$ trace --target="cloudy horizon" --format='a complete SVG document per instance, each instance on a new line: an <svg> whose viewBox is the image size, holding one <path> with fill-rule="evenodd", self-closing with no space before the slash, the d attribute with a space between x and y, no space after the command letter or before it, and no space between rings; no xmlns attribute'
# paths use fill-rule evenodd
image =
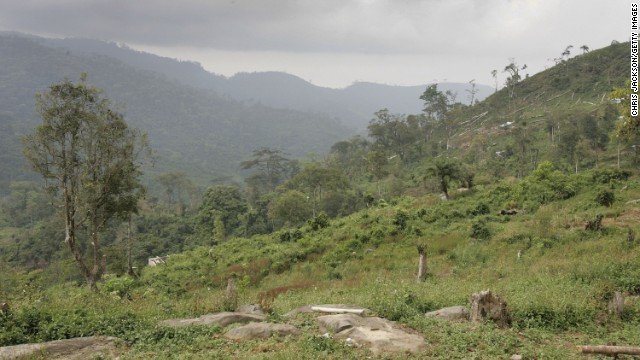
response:
<svg viewBox="0 0 640 360"><path fill-rule="evenodd" d="M608 45L613 41L628 41L630 25L630 2L533 0L395 0L329 0L320 2L305 0L246 0L210 1L192 0L177 2L163 0L115 1L87 0L24 0L4 5L0 17L0 30L21 32L50 37L82 37L123 43L135 49L181 60L196 61L212 73L229 76L239 72L282 71L295 75L316 85L337 88L359 81L399 85L417 85L434 82L467 82L473 79L478 83L492 85L491 70L498 70L501 83L504 78L503 70L512 58L521 66L527 63L527 72L533 74L549 67L568 45L573 45L572 55L582 53L581 46L597 49Z"/></svg>

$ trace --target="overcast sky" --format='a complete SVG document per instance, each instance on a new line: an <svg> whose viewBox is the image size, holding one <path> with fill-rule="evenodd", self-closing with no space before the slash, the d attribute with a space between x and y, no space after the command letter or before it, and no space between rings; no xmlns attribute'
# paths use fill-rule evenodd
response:
<svg viewBox="0 0 640 360"><path fill-rule="evenodd" d="M502 71L512 57L520 66L528 64L527 72L533 74L553 64L553 58L559 57L568 45L573 45L572 55L582 53L582 44L594 49L609 45L612 40L628 41L630 32L630 0L0 0L0 29L53 37L82 37L121 42L134 48L182 60L196 61L211 72L228 76L238 72L283 71L296 75L319 86L344 87L355 81L365 81L399 85L418 85L436 81L465 82L475 79L477 83L493 85L491 70L498 69L501 83L504 77Z"/></svg>

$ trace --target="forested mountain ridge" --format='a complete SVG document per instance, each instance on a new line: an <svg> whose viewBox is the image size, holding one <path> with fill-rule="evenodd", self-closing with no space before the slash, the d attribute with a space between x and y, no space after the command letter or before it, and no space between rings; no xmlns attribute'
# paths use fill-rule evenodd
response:
<svg viewBox="0 0 640 360"><path fill-rule="evenodd" d="M38 39L42 44L67 50L74 54L98 54L119 60L136 68L153 71L164 75L168 78L190 86L214 91L224 97L229 97L248 104L261 104L270 107L316 113L338 118L346 125L360 131L364 130L375 111L386 108L395 113L413 114L422 111L422 103L419 98L428 84L415 86L397 86L360 82L355 83L343 89L334 89L314 85L296 76L280 72L265 72L239 73L228 78L208 72L197 63L186 61L179 61L131 49L125 45L95 40L69 38L71 39ZM458 102L469 103L468 95L471 85L467 83L451 83L443 82L438 84L441 91L450 91L458 94ZM486 85L477 84L475 98L480 101L492 93L493 89Z"/></svg>
<svg viewBox="0 0 640 360"><path fill-rule="evenodd" d="M20 153L19 136L30 131L39 121L34 109L34 94L45 90L47 86L67 78L76 81L82 71L88 73L89 83L101 88L117 107L123 111L129 124L149 133L150 144L159 156L155 171L185 171L204 184L215 177L234 176L239 170L239 163L261 146L280 148L296 157L301 157L310 152L326 152L333 143L353 132L334 119L322 115L282 109L275 109L259 104L248 105L219 96L212 92L181 84L155 72L142 70L102 55L76 55L67 50L53 48L42 45L40 39L6 34L0 36L0 134L3 152L0 166L4 169L1 180L23 179L26 175Z"/></svg>

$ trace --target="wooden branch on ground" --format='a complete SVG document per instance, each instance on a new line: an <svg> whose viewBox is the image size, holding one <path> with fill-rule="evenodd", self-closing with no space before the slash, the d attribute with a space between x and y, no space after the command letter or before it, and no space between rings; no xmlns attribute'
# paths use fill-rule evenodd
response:
<svg viewBox="0 0 640 360"><path fill-rule="evenodd" d="M578 346L578 351L582 353L587 353L609 355L627 354L630 355L640 355L640 347L622 346L614 346L600 345L596 346L587 345L583 346Z"/></svg>
<svg viewBox="0 0 640 360"><path fill-rule="evenodd" d="M311 310L318 312L335 313L350 313L354 314L363 315L366 311L366 309L349 309L345 308L329 307L315 306L311 306Z"/></svg>

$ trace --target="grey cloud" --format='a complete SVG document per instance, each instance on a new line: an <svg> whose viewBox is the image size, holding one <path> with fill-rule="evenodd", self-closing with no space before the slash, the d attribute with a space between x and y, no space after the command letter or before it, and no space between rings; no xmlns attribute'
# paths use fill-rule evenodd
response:
<svg viewBox="0 0 640 360"><path fill-rule="evenodd" d="M6 6L0 14L0 24L7 28L58 36L80 36L159 46L189 46L236 50L264 50L306 52L418 52L430 47L447 43L459 31L463 31L470 18L469 11L478 10L476 5L466 6L467 1L417 0L394 1L340 0L319 1L273 0L189 1L147 0L122 0L108 1L86 0L48 1L24 0Z"/></svg>
<svg viewBox="0 0 640 360"><path fill-rule="evenodd" d="M0 28L54 36L87 37L160 47L197 47L226 50L334 53L341 52L383 54L397 53L412 54L450 53L454 55L493 52L506 48L515 48L519 51L539 52L552 41L578 41L587 34L591 36L606 32L588 27L571 25L582 21L603 22L615 16L626 16L625 6L608 4L600 1L569 0L563 1L545 0L216 0L21 0L4 4L0 16Z"/></svg>

